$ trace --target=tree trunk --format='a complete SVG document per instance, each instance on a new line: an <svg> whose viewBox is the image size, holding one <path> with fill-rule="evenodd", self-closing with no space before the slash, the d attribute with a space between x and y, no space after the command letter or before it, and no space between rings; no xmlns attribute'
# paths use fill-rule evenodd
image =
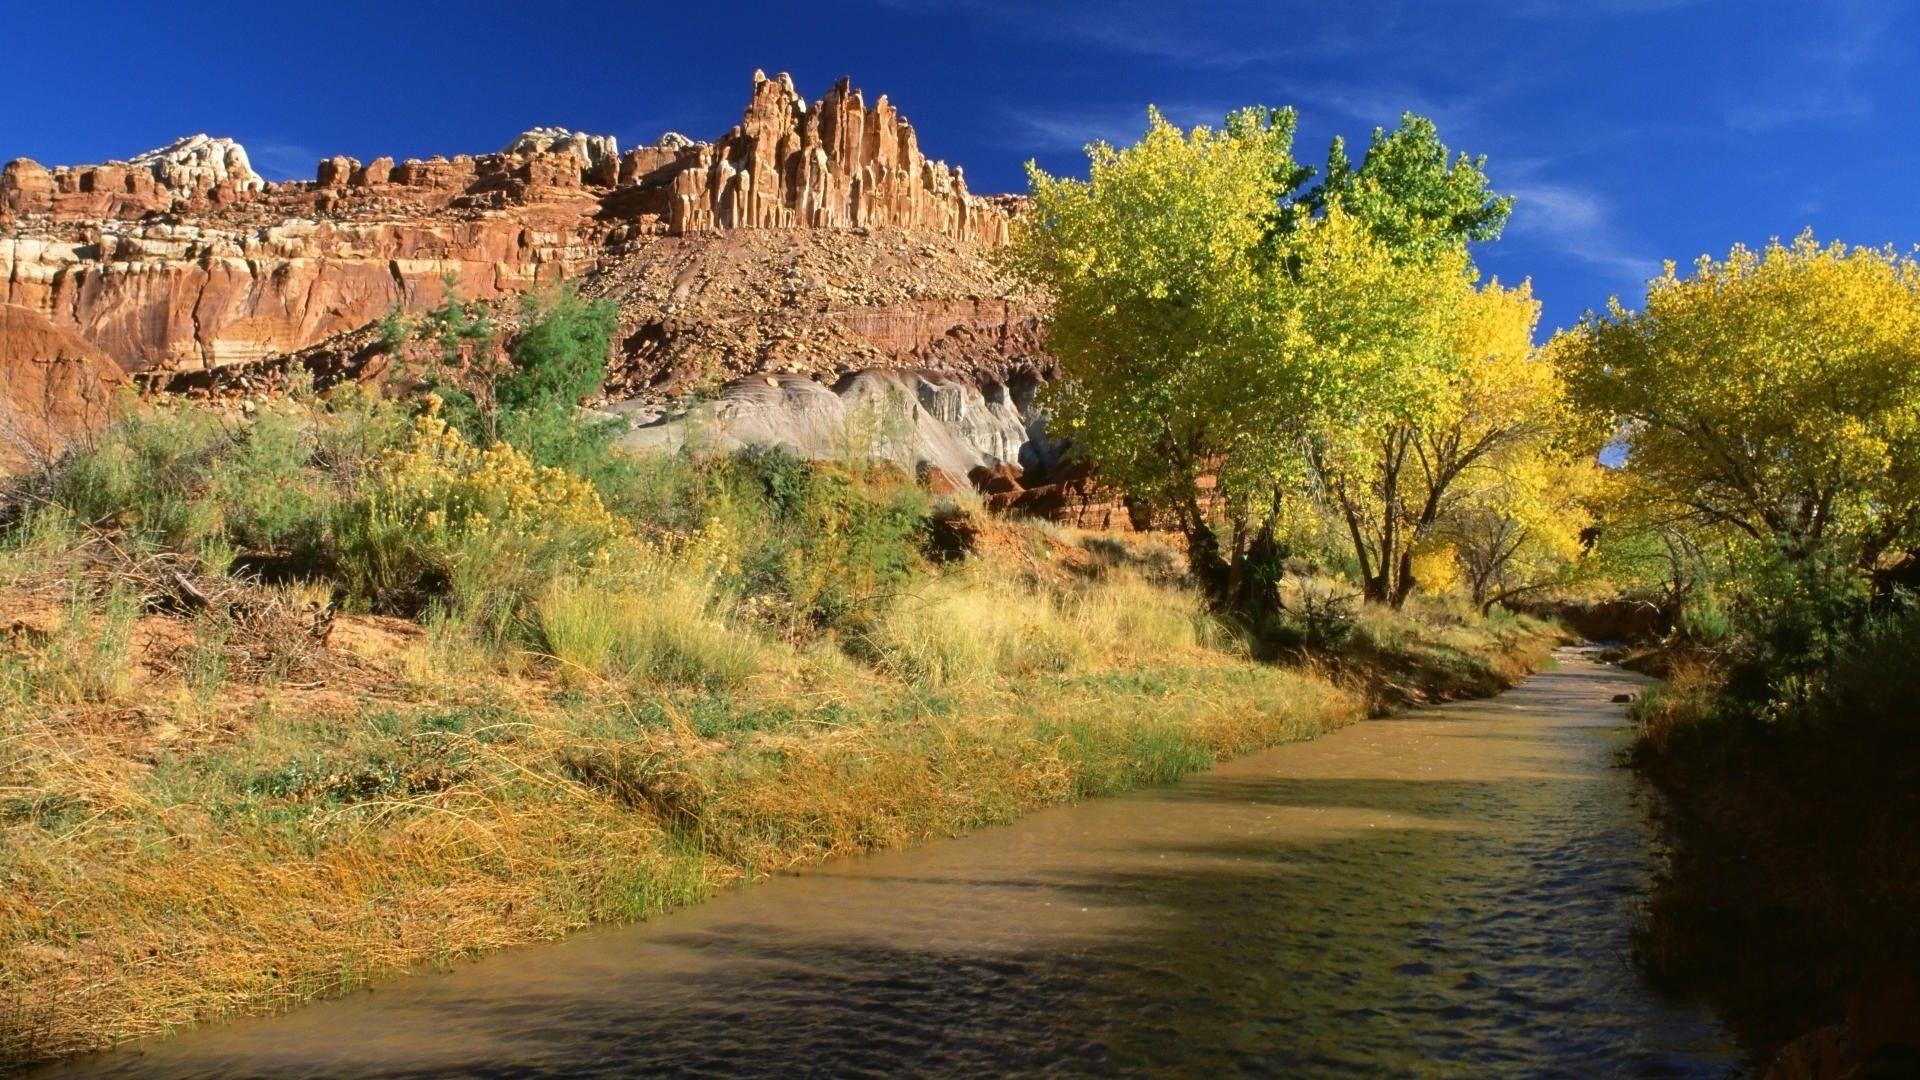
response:
<svg viewBox="0 0 1920 1080"><path fill-rule="evenodd" d="M1211 605L1218 611L1231 608L1230 563L1222 554L1218 538L1210 526L1199 520L1189 520L1184 522L1190 571Z"/></svg>
<svg viewBox="0 0 1920 1080"><path fill-rule="evenodd" d="M1413 558L1411 551L1407 550L1400 555L1397 565L1398 571L1397 576L1388 599L1391 607L1396 610L1402 609L1406 601L1417 584L1412 568Z"/></svg>

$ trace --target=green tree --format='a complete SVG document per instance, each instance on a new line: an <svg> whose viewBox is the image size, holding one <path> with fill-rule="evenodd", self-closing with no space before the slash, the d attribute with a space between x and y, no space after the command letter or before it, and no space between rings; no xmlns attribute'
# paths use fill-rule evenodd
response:
<svg viewBox="0 0 1920 1080"><path fill-rule="evenodd" d="M1412 117L1399 133L1377 136L1375 149L1358 170L1345 167L1318 192L1301 191L1312 173L1292 156L1297 114L1286 108L1236 111L1222 127L1180 131L1154 111L1144 139L1127 149L1092 145L1088 180L1057 179L1029 166L1034 208L1009 255L1014 270L1045 287L1054 299L1047 339L1065 374L1050 398L1062 431L1132 497L1171 510L1187 536L1191 567L1218 607L1257 614L1271 603L1282 554L1275 535L1290 494L1305 488L1311 465L1355 458L1355 434L1431 408L1459 365L1453 322L1474 291L1465 242L1497 233L1509 204L1487 196L1478 161L1450 163L1430 124Z"/></svg>
<svg viewBox="0 0 1920 1080"><path fill-rule="evenodd" d="M1288 475L1290 438L1300 433L1309 381L1300 377L1300 314L1290 309L1270 237L1297 166L1292 156L1295 114L1284 110L1239 113L1222 129L1178 130L1155 110L1142 141L1125 149L1093 144L1087 181L1054 177L1028 165L1034 207L1009 254L1010 266L1053 296L1047 343L1066 375L1049 392L1058 429L1130 495L1173 512L1186 536L1193 570L1218 606L1237 608L1274 557L1272 536Z"/></svg>
<svg viewBox="0 0 1920 1080"><path fill-rule="evenodd" d="M1334 139L1322 184L1307 197L1318 210L1337 202L1362 221L1372 233L1402 258L1425 259L1474 243L1497 240L1512 212L1513 197L1493 195L1485 171L1485 156L1452 158L1432 120L1407 112L1393 131L1377 128L1360 166L1353 167L1341 138Z"/></svg>
<svg viewBox="0 0 1920 1080"><path fill-rule="evenodd" d="M497 396L503 408L559 407L569 410L601 390L613 336L618 328L618 310L609 300L584 300L571 285L563 285L546 298L529 297L522 303L526 322L509 350L512 367L497 383Z"/></svg>

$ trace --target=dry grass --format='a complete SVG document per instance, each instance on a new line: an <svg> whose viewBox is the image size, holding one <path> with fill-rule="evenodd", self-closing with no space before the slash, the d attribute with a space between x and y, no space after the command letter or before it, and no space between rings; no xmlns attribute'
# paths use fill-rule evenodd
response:
<svg viewBox="0 0 1920 1080"><path fill-rule="evenodd" d="M615 581L557 578L535 606L539 638L564 680L610 680L629 685L680 685L722 689L741 685L762 666L764 649L756 639L732 629L720 616L721 602L714 579L700 568L654 557L644 565L625 568Z"/></svg>
<svg viewBox="0 0 1920 1080"><path fill-rule="evenodd" d="M0 699L0 1065L55 1057L235 1014L268 1012L388 974L694 902L729 884L830 857L951 835L1052 803L1173 779L1253 748L1308 737L1366 714L1368 693L1310 670L1253 663L1182 588L1156 580L1146 548L1008 528L976 563L922 582L858 640L788 645L753 634L699 575L635 573L615 588L556 587L536 609L544 656L448 614L417 623L341 615L297 682L271 664L241 663L232 629L200 615L146 615L112 588L49 593L29 569L59 565L56 545L0 563ZM1519 640L1463 625L1422 632L1408 625L1408 671L1429 655L1504 654Z"/></svg>

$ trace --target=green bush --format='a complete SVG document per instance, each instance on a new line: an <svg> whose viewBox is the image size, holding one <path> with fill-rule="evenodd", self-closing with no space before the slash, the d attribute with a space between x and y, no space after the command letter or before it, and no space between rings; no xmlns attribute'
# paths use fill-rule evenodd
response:
<svg viewBox="0 0 1920 1080"><path fill-rule="evenodd" d="M746 448L727 456L657 455L618 459L620 485L607 502L646 535L688 535L717 524L727 532L735 554L726 583L729 592L748 598L761 618L786 635L828 630L866 629L923 564L929 503L926 493L901 472L889 467L810 462L782 448Z"/></svg>
<svg viewBox="0 0 1920 1080"><path fill-rule="evenodd" d="M1711 649L1725 644L1734 636L1736 630L1731 613L1714 590L1708 586L1691 591L1682 607L1677 628L1684 642Z"/></svg>
<svg viewBox="0 0 1920 1080"><path fill-rule="evenodd" d="M308 565L321 562L325 527L336 500L335 480L310 466L316 449L315 426L311 418L270 411L234 432L231 443L210 466L208 488L219 509L224 544L239 550L285 553Z"/></svg>
<svg viewBox="0 0 1920 1080"><path fill-rule="evenodd" d="M216 415L198 409L147 410L130 417L92 447L75 455L50 481L45 500L68 510L77 521L98 528L115 530L137 545L193 552L219 527L216 506L207 496L207 477L214 463L234 448L233 440Z"/></svg>
<svg viewBox="0 0 1920 1080"><path fill-rule="evenodd" d="M639 458L616 449L613 441L626 429L622 421L593 419L578 415L571 409L547 407L516 410L501 416L500 439L520 451L537 465L559 469L591 482L608 507L630 517L644 516L650 504L640 495L644 477L649 471Z"/></svg>
<svg viewBox="0 0 1920 1080"><path fill-rule="evenodd" d="M498 402L504 410L556 407L569 410L584 399L596 395L601 388L612 338L618 327L618 309L607 300L585 301L567 284L544 299L530 297L525 301L526 324L509 350L513 368L496 384Z"/></svg>
<svg viewBox="0 0 1920 1080"><path fill-rule="evenodd" d="M1903 725L1911 732L1915 728L1914 703L1920 696L1920 609L1909 596L1900 596L1883 612L1869 618L1836 658L1830 672L1829 693L1821 704L1820 719L1830 726Z"/></svg>
<svg viewBox="0 0 1920 1080"><path fill-rule="evenodd" d="M720 469L719 516L738 537L740 590L749 595L769 595L785 602L797 619L815 628L853 629L867 626L921 564L928 507L925 494L903 475L889 468L810 463L780 448L741 450Z"/></svg>

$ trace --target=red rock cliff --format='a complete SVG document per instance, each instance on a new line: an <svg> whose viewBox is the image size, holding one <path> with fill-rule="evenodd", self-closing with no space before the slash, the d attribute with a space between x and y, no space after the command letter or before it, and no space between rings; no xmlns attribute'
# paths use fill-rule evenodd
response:
<svg viewBox="0 0 1920 1080"><path fill-rule="evenodd" d="M694 238L741 229L906 230L966 249L1005 241L1008 218L1000 204L968 193L960 171L923 156L912 128L882 96L870 109L846 79L809 107L786 78L758 76L742 123L711 145L672 136L621 156L612 139L556 129L530 130L500 153L419 160L328 158L319 163L314 182L266 183L254 174L243 147L199 135L124 162L49 169L23 158L0 168L0 301L29 309L85 337L127 370L210 368L298 350L373 321L392 308L435 305L449 276L468 298L497 298L618 263L628 270L666 235ZM944 336L943 311L962 311L977 324L977 281L961 295L928 297L848 317L856 332L893 340L909 325L919 345Z"/></svg>

